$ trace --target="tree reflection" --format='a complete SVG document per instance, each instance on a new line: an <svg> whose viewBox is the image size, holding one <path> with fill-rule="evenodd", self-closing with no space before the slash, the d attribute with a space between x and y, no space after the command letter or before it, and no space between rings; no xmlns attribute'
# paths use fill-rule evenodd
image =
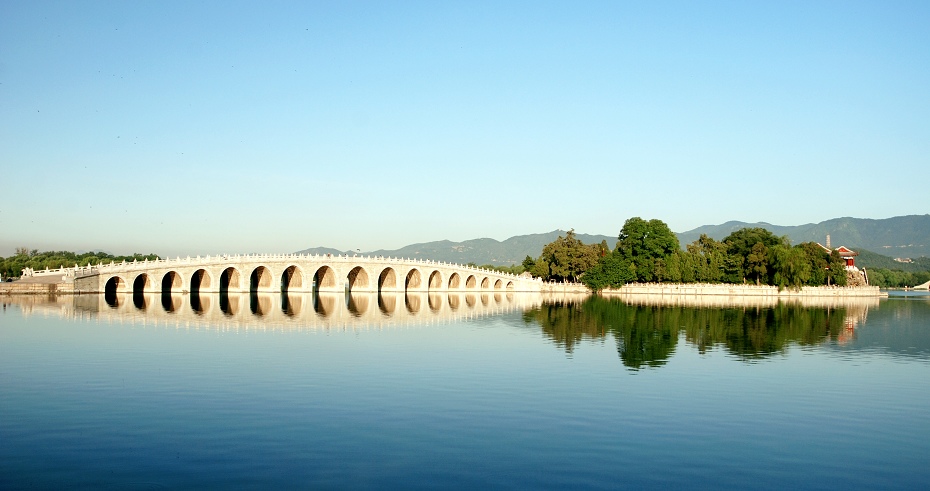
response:
<svg viewBox="0 0 930 491"><path fill-rule="evenodd" d="M674 353L680 334L701 353L720 346L743 360L760 359L783 351L792 344L811 345L837 339L843 335L847 313L844 307L807 307L791 303L779 303L772 306L715 308L678 306L638 305L621 300L592 296L581 302L555 301L525 312L524 321L528 324L538 324L544 334L570 354L582 339L604 339L609 331L615 339L619 356L625 366L632 369L663 366Z"/></svg>
<svg viewBox="0 0 930 491"><path fill-rule="evenodd" d="M606 326L590 313L591 308L585 309L589 302L578 303L563 301L558 301L551 303L544 303L540 307L526 311L523 316L525 322L529 324L534 322L540 325L544 334L554 341L557 346L564 348L567 353L572 353L576 344L586 337L593 339L604 338L606 333Z"/></svg>

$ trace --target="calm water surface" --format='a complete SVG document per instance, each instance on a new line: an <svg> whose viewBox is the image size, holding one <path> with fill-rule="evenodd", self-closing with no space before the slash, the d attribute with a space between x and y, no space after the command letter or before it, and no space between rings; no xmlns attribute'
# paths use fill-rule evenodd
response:
<svg viewBox="0 0 930 491"><path fill-rule="evenodd" d="M929 489L930 482L930 298L925 295L864 300L761 304L743 300L546 297L518 294L392 296L96 297L3 297L0 318L0 489L318 488L578 488Z"/></svg>

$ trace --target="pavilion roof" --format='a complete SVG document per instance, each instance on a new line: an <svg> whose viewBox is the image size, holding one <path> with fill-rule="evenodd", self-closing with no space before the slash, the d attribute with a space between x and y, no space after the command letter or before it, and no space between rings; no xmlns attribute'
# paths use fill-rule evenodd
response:
<svg viewBox="0 0 930 491"><path fill-rule="evenodd" d="M841 257L848 257L857 256L859 252L856 252L844 246L841 246L836 249L839 253Z"/></svg>

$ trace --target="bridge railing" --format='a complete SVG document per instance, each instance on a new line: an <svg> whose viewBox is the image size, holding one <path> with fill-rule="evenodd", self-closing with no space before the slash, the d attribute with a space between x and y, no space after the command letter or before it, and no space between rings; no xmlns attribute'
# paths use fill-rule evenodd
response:
<svg viewBox="0 0 930 491"><path fill-rule="evenodd" d="M161 258L152 260L146 259L141 261L100 263L94 266L90 265L83 267L77 265L73 268L60 268L63 272L71 271L82 274L86 274L90 271L101 272L126 269L128 267L134 269L145 269L155 267L166 267L197 264L208 265L234 261L239 262L284 261L320 261L349 262L361 260L368 261L382 261L390 263L398 263L419 266L434 266L452 268L525 281L541 281L510 273L474 266L435 260L364 255L302 254L259 253L255 254L225 254L187 257Z"/></svg>

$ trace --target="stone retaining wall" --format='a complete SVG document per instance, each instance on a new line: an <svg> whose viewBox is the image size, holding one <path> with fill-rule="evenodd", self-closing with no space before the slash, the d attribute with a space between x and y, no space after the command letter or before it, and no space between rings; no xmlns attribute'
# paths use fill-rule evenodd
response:
<svg viewBox="0 0 930 491"><path fill-rule="evenodd" d="M5 295L19 295L23 294L27 295L46 294L70 294L74 293L73 287L73 283L64 282L62 283L36 283L13 282L9 283L4 283L0 284L0 294Z"/></svg>
<svg viewBox="0 0 930 491"><path fill-rule="evenodd" d="M875 286L851 287L822 286L818 287L803 287L799 290L789 289L779 290L776 286L739 284L650 284L630 283L618 289L606 289L601 292L607 295L697 295L726 296L747 296L784 298L801 297L882 297L888 295Z"/></svg>
<svg viewBox="0 0 930 491"><path fill-rule="evenodd" d="M540 292L543 293L590 293L590 291L584 284L578 283L569 283L543 282L540 287Z"/></svg>

